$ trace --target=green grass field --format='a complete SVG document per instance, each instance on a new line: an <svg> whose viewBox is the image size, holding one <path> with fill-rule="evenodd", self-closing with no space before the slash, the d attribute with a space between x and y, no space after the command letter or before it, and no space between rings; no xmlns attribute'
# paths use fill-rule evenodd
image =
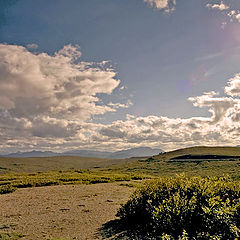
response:
<svg viewBox="0 0 240 240"><path fill-rule="evenodd" d="M0 175L0 194L3 194L12 192L18 188L38 187L45 186L57 185L78 184L88 184L107 183L121 181L139 180L146 179L152 177L143 174L131 173L128 174L109 171L84 170L63 171L53 171L41 173L11 173Z"/></svg>
<svg viewBox="0 0 240 240"><path fill-rule="evenodd" d="M169 162L168 160L174 157L188 154L195 155L207 155L212 154L217 155L240 156L240 148L234 147L193 147L165 153L145 160L131 159L124 159L120 160L77 157L56 157L34 158L0 158L0 165L2 172L0 179L1 193L11 192L16 188L44 186L52 185L73 184L91 184L105 182L124 181L128 181L136 179L148 179L163 176L174 176L183 172L187 176L217 176L228 175L236 179L240 179L240 159L234 159L234 161L223 160L225 161L179 162Z"/></svg>
<svg viewBox="0 0 240 240"><path fill-rule="evenodd" d="M12 172L25 173L42 172L58 170L86 169L94 169L107 167L126 163L133 162L137 162L139 159L114 159L92 158L87 157L69 156L57 156L55 157L42 157L22 158L18 158L0 157L0 174Z"/></svg>
<svg viewBox="0 0 240 240"><path fill-rule="evenodd" d="M165 153L146 159L135 158L131 159L104 159L66 156L62 157L26 158L0 158L0 194L10 193L19 188L37 187L54 185L83 184L92 184L116 182L120 185L139 188L143 179L153 181L144 186L150 186L150 193L148 187L142 191L142 195L138 198L137 191L133 196L128 204L134 202L133 209L139 209L143 208L149 209L150 204L156 201L150 197L163 195L159 191L159 186L166 186L163 184L168 184L169 192L179 191L179 199L182 199L182 191L184 194L186 183L189 182L189 191L194 193L193 200L201 190L201 183L205 181L209 186L214 188L215 184L223 184L225 190L233 186L233 190L240 189L234 186L238 186L240 181L240 161L238 158L213 161L206 160L185 162L169 161L172 158L185 155L209 155L240 156L240 148L228 147L193 147ZM175 216L175 209L179 210L180 217L186 213L181 210L186 208L188 216L195 216L195 210L199 208L197 204L202 202L198 200L194 206L194 214L182 203L181 208L175 207L178 203L175 195L173 195L171 209L167 212L161 212L160 206L165 204L165 202L156 203L153 208L149 213L154 227L162 224L162 215L166 220L166 216ZM239 227L239 223L231 218L231 214L227 213L229 209L235 207L233 213L239 214L240 204L235 206L228 204L228 200L225 198L218 202L225 206L224 211L224 224L231 220L231 224L228 224L229 231L227 231L226 236L237 236L238 232L234 233L235 228ZM184 235L186 226L176 231L173 238L170 230L163 236L163 232L156 232L156 235L166 237L162 239L192 239ZM192 233L187 228L189 236L196 235L196 239L202 239L201 236L212 236L217 238L205 238L208 239L227 239L221 234L225 234L225 230L217 235L212 235L215 230L207 232ZM20 239L23 235L10 233L0 233L0 239ZM211 221L222 216L217 204L216 207L217 212L209 212L213 215L207 215L206 219ZM180 178L181 185L178 184L171 190L175 183L176 176L183 173L185 177ZM217 194L215 197L214 189L212 198L206 200L206 204L212 204L212 199L218 199ZM125 205L122 209L126 209L126 213L132 213L132 206ZM192 176L196 176L200 184L190 185L194 182ZM169 220L168 225L172 229L173 222ZM142 230L146 227L144 222L140 224ZM118 216L125 218L125 211L124 214ZM152 191L153 185L158 187ZM148 201L142 203L142 198ZM134 215L129 215L130 218L135 218ZM134 180L141 180L138 182L131 182ZM239 196L239 190L237 190L237 196ZM184 219L183 224L185 226L186 221ZM234 203L238 204L236 198ZM232 185L227 185L233 181ZM158 212L154 211L158 208ZM232 226L236 227L232 230ZM201 206L204 211L205 208Z"/></svg>

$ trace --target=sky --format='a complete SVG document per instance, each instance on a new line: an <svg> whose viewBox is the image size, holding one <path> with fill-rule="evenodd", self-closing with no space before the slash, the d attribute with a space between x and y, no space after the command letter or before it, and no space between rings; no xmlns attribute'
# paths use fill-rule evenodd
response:
<svg viewBox="0 0 240 240"><path fill-rule="evenodd" d="M60 152L75 149L88 149L113 151L143 146L168 150L196 145L219 146L239 146L240 131L240 0L234 0L101 0L36 0L0 0L0 153L37 150L45 151L50 150Z"/></svg>

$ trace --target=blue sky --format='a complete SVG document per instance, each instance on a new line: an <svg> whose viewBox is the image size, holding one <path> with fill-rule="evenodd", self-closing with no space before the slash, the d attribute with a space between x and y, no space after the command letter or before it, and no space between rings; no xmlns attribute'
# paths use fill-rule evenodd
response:
<svg viewBox="0 0 240 240"><path fill-rule="evenodd" d="M70 118L47 110L40 113L28 113L21 115L16 107L16 102L23 98L26 105L30 98L18 95L19 88L13 93L16 97L9 100L3 93L4 101L13 103L0 106L1 116L3 122L1 126L3 136L2 145L2 151L12 151L25 149L28 147L36 149L61 148L96 148L103 149L107 146L119 149L142 145L170 149L184 145L181 141L169 136L176 133L172 121L180 121L181 127L187 129L185 121L193 121L192 118L204 118L197 128L205 129L201 133L188 129L188 137L184 138L184 132L179 133L182 137L185 145L203 144L208 145L234 145L238 140L237 131L232 142L229 133L231 129L227 129L222 138L221 130L226 124L226 112L231 111L230 107L224 110L221 104L217 107L209 104L208 100L195 106L187 99L190 97L203 96L204 92L216 91L220 93L219 102L228 96L232 98L238 96L226 92L227 82L239 73L240 47L240 2L236 0L217 1L203 0L170 1L158 0L100 0L51 0L41 0L37 1L27 0L11 1L1 0L0 42L4 51L12 46L23 47L33 57L44 53L51 57L66 46L78 46L82 56L77 61L96 64L105 61L109 61L103 71L110 67L114 74L111 87L106 91L100 88L90 96L98 98L94 106L112 106L114 110L106 109L100 113L93 110L88 112L82 122L77 123L72 134L61 134L45 135L44 131L49 131L49 121L47 128L43 126L42 132L37 134L33 127L29 130L19 125L15 128L21 130L17 137L13 130L5 132L6 126L6 111L12 120L29 122L29 126L33 124L37 117L49 116L54 123L60 120L69 122L62 124L69 127L70 121L76 121L75 117ZM153 115L159 122L156 129L154 125L141 126L141 118L148 120ZM139 126L129 137L125 132L127 124ZM213 119L217 111L224 115L224 122L215 123ZM238 103L235 98L231 108L238 110ZM6 59L2 56L0 60L0 72L4 71L1 65ZM23 79L12 74L10 79L16 78L13 82ZM53 144L54 137L58 137L59 143ZM148 128L149 134L142 132L144 127ZM24 139L25 144L19 144L19 139ZM216 98L209 94L210 98L216 103ZM23 54L22 50L16 49L17 54ZM2 91L6 91L5 82L2 86ZM35 83L43 84L36 77ZM162 122L162 118L167 118L168 123ZM161 137L164 130L168 137ZM56 131L67 131L59 127ZM114 80L119 82L117 86L113 84ZM15 61L25 61L23 57ZM42 101L42 96L35 101ZM86 129L82 133L78 129ZM143 136L137 141L137 136ZM36 142L30 146L29 142ZM238 126L233 125L236 131ZM79 110L81 117L83 113ZM27 75L24 69L23 74ZM90 68L94 69L94 64ZM117 106L112 104L122 104ZM208 139L213 134L213 138Z"/></svg>

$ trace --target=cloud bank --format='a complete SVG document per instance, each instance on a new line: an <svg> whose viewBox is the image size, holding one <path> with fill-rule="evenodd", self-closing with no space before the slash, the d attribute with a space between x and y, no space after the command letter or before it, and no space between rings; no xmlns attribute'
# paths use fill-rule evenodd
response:
<svg viewBox="0 0 240 240"><path fill-rule="evenodd" d="M2 138L8 141L3 141L6 146L18 137L29 139L36 137L41 138L64 138L77 136L82 128L82 124L88 120L94 115L101 114L111 111L115 111L115 108L110 105L103 105L97 95L100 94L111 94L115 88L119 85L120 81L115 78L116 74L113 69L105 67L105 62L101 63L78 62L81 53L76 46L68 45L51 56L45 53L36 54L32 53L22 46L0 44L0 126Z"/></svg>
<svg viewBox="0 0 240 240"><path fill-rule="evenodd" d="M171 118L159 116L136 117L130 116L124 121L116 121L109 125L101 127L95 140L99 141L102 139L107 142L118 142L118 144L126 142L136 145L140 143L145 145L156 146L160 145L166 149L172 149L177 147L181 147L195 145L230 145L230 146L239 144L240 131L240 74L236 74L233 78L229 79L228 84L225 88L225 92L228 96L221 97L219 94L213 91L205 93L201 96L191 97L189 99L195 107L208 108L211 115L210 117L196 117L184 119L180 118Z"/></svg>
<svg viewBox="0 0 240 240"><path fill-rule="evenodd" d="M190 97L189 101L196 107L209 109L209 117L171 118L164 116L137 116L127 115L125 120L119 120L106 124L90 121L94 115L102 115L108 112L116 111L120 108L127 108L133 104L129 101L125 103L110 102L103 104L98 94L111 94L119 86L120 80L116 79L116 73L112 68L108 68L105 63L92 63L80 61L81 53L76 46L69 45L60 50L53 55L49 55L45 53L32 53L22 46L0 44L0 144L2 151L10 151L36 149L62 151L75 148L85 148L113 150L141 146L161 147L167 150L179 147L195 145L238 145L240 138L240 73L229 79L224 89L224 96L214 91L207 92L200 96Z"/></svg>

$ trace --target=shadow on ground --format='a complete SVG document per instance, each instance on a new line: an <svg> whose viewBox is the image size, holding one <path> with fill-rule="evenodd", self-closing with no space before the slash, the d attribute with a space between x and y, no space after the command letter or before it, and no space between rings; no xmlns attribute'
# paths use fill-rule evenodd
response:
<svg viewBox="0 0 240 240"><path fill-rule="evenodd" d="M148 240L153 239L153 238L146 236L144 236L137 230L126 229L126 226L123 225L120 220L112 220L102 225L104 226L102 226L99 230L100 236L101 234L102 239L121 240Z"/></svg>

